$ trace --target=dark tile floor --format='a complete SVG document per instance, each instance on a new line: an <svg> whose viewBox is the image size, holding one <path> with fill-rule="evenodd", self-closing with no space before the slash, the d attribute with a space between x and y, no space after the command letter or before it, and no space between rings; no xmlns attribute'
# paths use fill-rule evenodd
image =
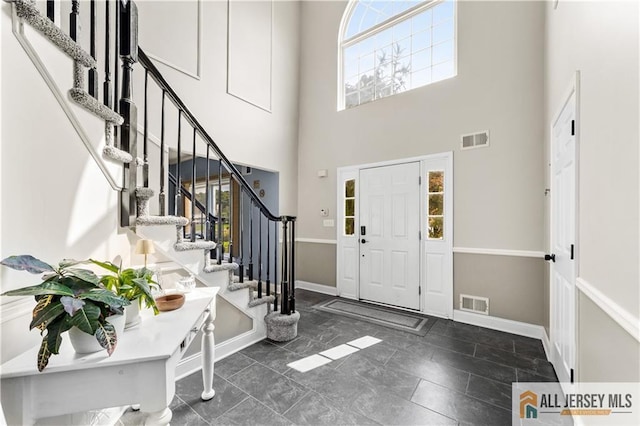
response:
<svg viewBox="0 0 640 426"><path fill-rule="evenodd" d="M423 337L365 322L316 310L312 306L331 297L298 289L297 308L301 313L297 339L280 344L263 340L215 364L214 384L216 395L213 400L206 402L200 400L202 385L200 373L196 373L177 382L175 399L171 405L174 425L460 425L511 425L511 381L556 381L554 370L546 360L541 342L537 340L432 317L429 332ZM286 364L366 335L378 337L382 342L343 358L304 373L289 368ZM120 420L125 426L141 422L141 414L129 411Z"/></svg>

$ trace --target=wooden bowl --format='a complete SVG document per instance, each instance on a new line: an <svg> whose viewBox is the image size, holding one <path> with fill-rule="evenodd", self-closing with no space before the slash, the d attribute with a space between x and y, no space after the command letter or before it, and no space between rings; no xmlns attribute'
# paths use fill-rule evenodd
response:
<svg viewBox="0 0 640 426"><path fill-rule="evenodd" d="M185 300L185 296L182 294L168 294L155 299L157 307L161 311L170 311L181 308L184 304Z"/></svg>

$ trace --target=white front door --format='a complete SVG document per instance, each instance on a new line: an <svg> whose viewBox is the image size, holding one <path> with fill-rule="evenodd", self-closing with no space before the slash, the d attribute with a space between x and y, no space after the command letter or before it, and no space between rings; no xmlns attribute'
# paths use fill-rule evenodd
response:
<svg viewBox="0 0 640 426"><path fill-rule="evenodd" d="M574 89L570 94L552 126L551 151L551 240L550 271L551 321L550 338L552 345L552 361L560 382L570 381L575 363L575 286L576 270L575 266L576 218L576 140L575 134L576 104L576 93Z"/></svg>
<svg viewBox="0 0 640 426"><path fill-rule="evenodd" d="M420 162L361 169L359 175L360 212L359 217L359 228L355 231L360 237L360 299L413 309L420 309L419 287L420 283L420 244L419 240L420 220Z"/></svg>

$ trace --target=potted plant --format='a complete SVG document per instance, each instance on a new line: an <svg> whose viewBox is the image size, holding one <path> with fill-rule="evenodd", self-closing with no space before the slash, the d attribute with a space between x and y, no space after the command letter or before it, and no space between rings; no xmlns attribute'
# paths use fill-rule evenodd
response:
<svg viewBox="0 0 640 426"><path fill-rule="evenodd" d="M124 306L131 304L126 298L115 294L101 283L99 278L94 272L76 267L87 261L63 260L55 267L29 255L7 257L0 264L16 270L24 270L33 274L44 274L40 284L9 291L2 294L8 296L34 296L37 303L33 310L33 318L29 327L39 329L43 338L37 357L37 367L40 372L47 366L51 355L59 353L63 333L75 327L80 331L94 337L100 347L106 349L110 357L116 347L118 339L116 328L106 319L113 315L122 315Z"/></svg>
<svg viewBox="0 0 640 426"><path fill-rule="evenodd" d="M159 313L155 300L152 294L152 290L159 290L159 285L153 279L153 271L145 267L137 269L132 268L122 269L122 263L118 256L114 262L120 263L117 265L111 262L101 262L94 260L90 261L114 274L102 276L100 280L103 285L108 289L132 302L125 310L126 318L125 328L133 327L140 322L139 310L144 303L145 307L153 309L155 315Z"/></svg>

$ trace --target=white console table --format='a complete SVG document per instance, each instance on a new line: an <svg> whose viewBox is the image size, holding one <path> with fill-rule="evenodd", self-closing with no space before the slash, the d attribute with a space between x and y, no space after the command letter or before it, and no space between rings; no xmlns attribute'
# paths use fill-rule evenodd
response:
<svg viewBox="0 0 640 426"><path fill-rule="evenodd" d="M144 310L142 323L119 336L118 345L112 356L108 357L106 351L80 355L75 353L66 334L59 355L53 355L43 372L38 372L36 365L37 347L1 365L2 408L9 425L30 425L40 418L126 405L139 404L141 411L148 413L147 424L162 425L170 423L172 414L168 407L175 395L175 369L182 355L199 330L203 330L202 344L203 400L210 400L216 392L212 389L214 357L214 338L215 298L219 288L197 288L186 295L186 301L182 308L154 316L149 308Z"/></svg>

